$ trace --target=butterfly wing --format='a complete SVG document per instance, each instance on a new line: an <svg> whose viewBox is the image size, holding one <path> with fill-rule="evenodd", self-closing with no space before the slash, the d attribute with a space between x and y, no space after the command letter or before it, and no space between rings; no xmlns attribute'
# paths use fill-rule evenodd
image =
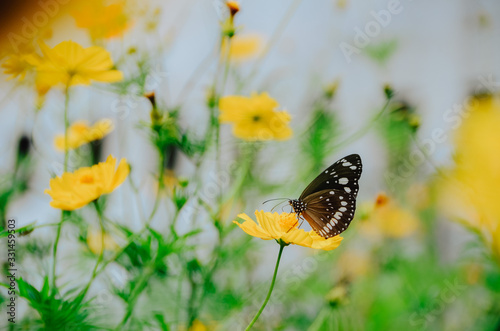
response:
<svg viewBox="0 0 500 331"><path fill-rule="evenodd" d="M359 188L358 182L362 171L362 164L360 156L357 154L351 154L337 161L315 178L306 188L302 193L299 199L300 200L304 201L306 197L322 190L332 189L342 191L352 195L356 198Z"/></svg>
<svg viewBox="0 0 500 331"><path fill-rule="evenodd" d="M345 231L353 219L356 206L356 199L354 195L348 193L343 190L331 189L318 191L307 196L303 200L307 207L301 214L308 222L317 234L327 239L337 235Z"/></svg>

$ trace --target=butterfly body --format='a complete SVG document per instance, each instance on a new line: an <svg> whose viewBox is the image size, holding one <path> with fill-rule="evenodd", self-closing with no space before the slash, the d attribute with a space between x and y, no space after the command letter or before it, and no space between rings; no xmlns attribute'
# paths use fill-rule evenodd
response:
<svg viewBox="0 0 500 331"><path fill-rule="evenodd" d="M339 160L324 171L311 182L302 193L299 199L289 200L289 203L299 218L302 217L308 222L316 233L325 238L329 238L337 235L346 230L353 218L356 207L356 198L359 188L358 183L362 170L361 157L357 154L352 154Z"/></svg>

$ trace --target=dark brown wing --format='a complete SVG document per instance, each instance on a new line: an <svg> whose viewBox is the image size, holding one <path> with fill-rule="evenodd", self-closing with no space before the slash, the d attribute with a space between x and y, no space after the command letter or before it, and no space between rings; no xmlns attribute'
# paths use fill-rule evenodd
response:
<svg viewBox="0 0 500 331"><path fill-rule="evenodd" d="M337 161L315 178L305 189L302 193L299 199L303 201L308 196L321 190L334 189L346 192L356 197L359 189L358 183L362 170L362 164L360 156L357 154L351 154Z"/></svg>
<svg viewBox="0 0 500 331"><path fill-rule="evenodd" d="M317 234L327 239L328 238L338 235L347 229L353 219L356 207L356 197L342 190L331 189L329 190L324 190L311 194L304 199L305 209L301 214L308 222Z"/></svg>

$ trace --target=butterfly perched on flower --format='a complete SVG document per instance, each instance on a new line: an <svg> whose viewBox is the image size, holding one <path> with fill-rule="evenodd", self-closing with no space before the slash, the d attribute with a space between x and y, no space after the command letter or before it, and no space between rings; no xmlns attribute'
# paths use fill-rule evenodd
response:
<svg viewBox="0 0 500 331"><path fill-rule="evenodd" d="M356 199L359 188L358 182L362 171L362 163L359 154L351 154L337 161L319 175L307 186L298 199L288 201L299 218L302 217L308 222L316 233L326 239L338 235L347 229L354 216L356 205Z"/></svg>

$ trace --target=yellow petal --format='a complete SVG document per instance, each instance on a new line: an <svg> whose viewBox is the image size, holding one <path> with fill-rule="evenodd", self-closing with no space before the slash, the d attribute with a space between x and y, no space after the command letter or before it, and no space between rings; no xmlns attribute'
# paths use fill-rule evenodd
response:
<svg viewBox="0 0 500 331"><path fill-rule="evenodd" d="M241 223L241 224L236 221L233 221L233 223L237 224L243 231L252 236L267 240L273 239L270 235L261 229L254 221L248 220Z"/></svg>

